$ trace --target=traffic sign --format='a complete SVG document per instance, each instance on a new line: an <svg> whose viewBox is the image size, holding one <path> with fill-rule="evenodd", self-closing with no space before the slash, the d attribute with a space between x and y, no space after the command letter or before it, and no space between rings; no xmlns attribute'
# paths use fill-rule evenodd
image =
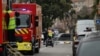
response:
<svg viewBox="0 0 100 56"><path fill-rule="evenodd" d="M100 24L100 19L97 19L96 22L96 24Z"/></svg>

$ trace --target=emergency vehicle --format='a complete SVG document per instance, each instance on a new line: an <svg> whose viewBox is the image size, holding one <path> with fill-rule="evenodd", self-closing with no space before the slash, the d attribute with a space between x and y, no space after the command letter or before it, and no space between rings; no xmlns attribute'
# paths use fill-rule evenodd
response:
<svg viewBox="0 0 100 56"><path fill-rule="evenodd" d="M0 35L0 54L2 52L2 48L3 36L3 32L2 27L3 29L2 24L2 15L3 17L2 13L3 15L2 10L2 0L0 0L0 9L1 7L0 12L0 19L1 17L0 22L0 32L1 30Z"/></svg>
<svg viewBox="0 0 100 56"><path fill-rule="evenodd" d="M15 35L18 42L17 43L17 50L21 51L22 53L25 52L23 53L33 54L35 51L35 53L39 53L39 52L41 41L42 26L42 17L41 6L35 3L30 3L26 4L20 3L13 3L12 6L12 10L16 11L20 13L19 20L19 26L18 24L15 30Z"/></svg>
<svg viewBox="0 0 100 56"><path fill-rule="evenodd" d="M1 17L0 22L0 56L3 51L3 43L5 42L4 38L5 39L4 33L4 29L2 28L4 28L2 22L3 24L3 10L5 9L6 3L8 1L4 0L6 1L3 0L0 0L0 9L1 7L0 12L0 19Z"/></svg>
<svg viewBox="0 0 100 56"><path fill-rule="evenodd" d="M16 41L17 46L17 50L28 53L29 54L33 54L34 52L39 53L39 52L41 41L42 26L42 11L41 13L42 9L41 6L35 3L24 4L16 3L18 4L14 3L16 4L12 4L12 8L15 12L16 11L20 13L19 19L20 17L19 21L20 19L19 23L20 21L19 26L18 24L15 30L15 34L17 42ZM7 4L7 0L0 0L0 8L3 8L1 9L0 10L0 17L1 15L0 24L0 53L4 52L4 48L6 48L2 45L7 42L7 41L6 37L7 39L6 33L4 29L5 26L3 24L3 17L4 19L3 14L3 10L5 10ZM0 56L2 56L1 54Z"/></svg>

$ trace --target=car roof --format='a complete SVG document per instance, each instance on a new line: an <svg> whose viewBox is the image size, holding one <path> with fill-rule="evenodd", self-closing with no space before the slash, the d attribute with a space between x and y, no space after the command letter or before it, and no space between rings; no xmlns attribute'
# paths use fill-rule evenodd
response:
<svg viewBox="0 0 100 56"><path fill-rule="evenodd" d="M100 39L100 31L96 31L98 32L91 32L90 35L84 38L83 38L81 42L92 40Z"/></svg>
<svg viewBox="0 0 100 56"><path fill-rule="evenodd" d="M63 33L59 33L58 36L59 37L64 34L69 35L71 34Z"/></svg>

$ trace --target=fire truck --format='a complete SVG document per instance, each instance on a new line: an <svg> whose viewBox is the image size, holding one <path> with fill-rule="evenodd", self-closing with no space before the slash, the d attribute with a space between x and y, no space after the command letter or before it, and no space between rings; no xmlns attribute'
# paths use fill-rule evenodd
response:
<svg viewBox="0 0 100 56"><path fill-rule="evenodd" d="M1 30L0 35L0 53L2 52L2 48L1 45L2 47L3 37L3 32L2 27L3 29L2 24L2 15L3 17L2 12L2 0L0 0L0 9L1 7L0 12L0 19L1 17L0 22L0 32Z"/></svg>
<svg viewBox="0 0 100 56"><path fill-rule="evenodd" d="M7 2L7 0L0 0L0 9L1 7L0 12L0 19L1 17L0 22L0 56L3 56L3 54L5 46L4 47L4 42L6 42L5 32L3 22L4 18L3 15L4 17L3 10L5 10Z"/></svg>
<svg viewBox="0 0 100 56"><path fill-rule="evenodd" d="M41 40L42 26L42 17L41 6L35 3L24 3L26 4L20 3L13 3L12 6L12 10L14 10L14 11L19 13L20 15L18 21L15 21L19 23L16 28L15 30L15 34L17 42L17 50L18 50L23 53L33 54L35 51L35 53L39 53L39 51L41 44Z"/></svg>
<svg viewBox="0 0 100 56"><path fill-rule="evenodd" d="M2 55L3 51L3 45L5 41L5 37L4 34L5 36L4 32L3 21L3 11L6 7L6 2L8 1L4 0L6 1L3 0L0 0L0 9L1 7L0 12L0 19L1 17L0 22L0 56Z"/></svg>
<svg viewBox="0 0 100 56"><path fill-rule="evenodd" d="M39 53L39 50L41 45L39 44L41 44L41 40L42 26L42 12L41 12L42 10L41 6L35 3L21 4L23 3L13 3L12 6L12 10L14 10L14 11L19 13L20 14L19 19L19 26L18 24L15 30L16 42L17 50L22 52L23 53L31 54L38 53ZM6 39L7 37L5 33L6 33L3 26L3 17L4 19L3 14L3 10L5 10L7 2L7 0L0 0L0 8L3 8L1 9L0 10L0 17L1 15L0 24L0 53L4 52L5 45L4 47L3 44L7 42ZM2 56L1 54L0 56Z"/></svg>

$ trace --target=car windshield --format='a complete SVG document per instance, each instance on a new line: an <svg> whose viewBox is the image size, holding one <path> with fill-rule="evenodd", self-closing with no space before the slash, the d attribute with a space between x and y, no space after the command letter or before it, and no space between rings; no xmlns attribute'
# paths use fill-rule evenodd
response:
<svg viewBox="0 0 100 56"><path fill-rule="evenodd" d="M86 42L81 45L80 47L78 56L100 56L100 41L89 41L91 42Z"/></svg>
<svg viewBox="0 0 100 56"><path fill-rule="evenodd" d="M63 41L70 40L70 34L62 34L61 36L60 34L58 41Z"/></svg>
<svg viewBox="0 0 100 56"><path fill-rule="evenodd" d="M16 27L29 27L30 25L29 21L31 20L29 20L30 16L26 14L20 14L19 19L20 23L19 21L20 24Z"/></svg>
<svg viewBox="0 0 100 56"><path fill-rule="evenodd" d="M85 37L85 34L81 35L78 35L78 40L80 40Z"/></svg>

